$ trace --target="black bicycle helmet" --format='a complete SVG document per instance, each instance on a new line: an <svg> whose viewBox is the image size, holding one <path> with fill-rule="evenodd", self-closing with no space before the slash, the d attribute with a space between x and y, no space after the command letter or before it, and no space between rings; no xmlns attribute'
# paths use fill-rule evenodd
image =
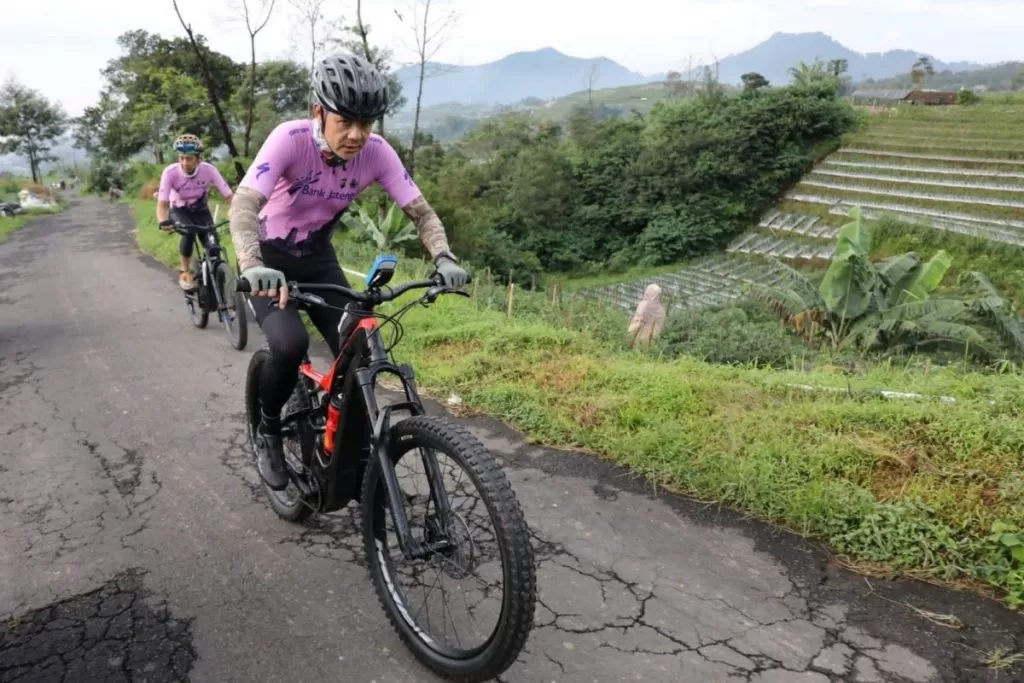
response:
<svg viewBox="0 0 1024 683"><path fill-rule="evenodd" d="M314 69L313 88L317 100L324 108L347 118L359 121L373 121L383 116L387 108L389 95L387 83L376 67L367 60L347 52L337 52L322 58Z"/></svg>

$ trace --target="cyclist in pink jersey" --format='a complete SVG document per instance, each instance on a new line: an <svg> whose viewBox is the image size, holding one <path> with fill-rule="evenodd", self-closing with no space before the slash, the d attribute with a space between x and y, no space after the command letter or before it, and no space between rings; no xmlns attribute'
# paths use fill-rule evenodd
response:
<svg viewBox="0 0 1024 683"><path fill-rule="evenodd" d="M184 134L175 141L174 147L178 154L178 162L167 166L162 173L158 193L157 216L161 229L168 229L176 222L197 225L212 225L213 221L208 205L208 190L212 184L230 204L233 193L226 181L213 164L200 160L202 144L199 138L190 134ZM179 248L180 260L180 272L179 283L182 289L189 290L196 288L190 269L190 261L194 247L196 233L190 233L182 236Z"/></svg>
<svg viewBox="0 0 1024 683"><path fill-rule="evenodd" d="M295 387L299 366L310 340L295 306L288 306L287 280L324 283L349 286L330 241L331 230L351 202L367 187L376 181L411 219L447 286L465 285L468 275L450 251L444 228L387 140L371 132L374 122L386 112L389 94L385 80L372 64L349 53L336 53L320 60L314 72L312 118L289 121L277 125L259 151L239 187L230 210L230 227L242 277L250 283L253 296L250 301L272 354L263 367L260 383L261 419L256 433L260 475L271 489L280 490L288 485L280 433L280 412ZM341 312L319 307L308 315L335 355L339 352L338 324ZM344 308L345 300L338 294L318 293L331 305Z"/></svg>

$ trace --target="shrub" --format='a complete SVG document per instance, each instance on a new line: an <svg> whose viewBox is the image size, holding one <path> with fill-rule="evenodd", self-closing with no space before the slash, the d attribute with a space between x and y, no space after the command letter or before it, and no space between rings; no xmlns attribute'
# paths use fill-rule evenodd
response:
<svg viewBox="0 0 1024 683"><path fill-rule="evenodd" d="M25 183L22 188L40 197L52 198L54 194L51 188L42 184L32 183Z"/></svg>
<svg viewBox="0 0 1024 683"><path fill-rule="evenodd" d="M145 181L141 187L138 194L138 198L146 200L152 200L156 192L158 191L160 182L159 179L153 179Z"/></svg>
<svg viewBox="0 0 1024 683"><path fill-rule="evenodd" d="M768 366L786 365L794 356L803 357L809 354L806 344L797 336L782 327L767 305L752 299L744 299L726 305L705 308L691 313L675 311L669 314L661 342L665 354L673 358L685 355L699 358L711 363Z"/></svg>

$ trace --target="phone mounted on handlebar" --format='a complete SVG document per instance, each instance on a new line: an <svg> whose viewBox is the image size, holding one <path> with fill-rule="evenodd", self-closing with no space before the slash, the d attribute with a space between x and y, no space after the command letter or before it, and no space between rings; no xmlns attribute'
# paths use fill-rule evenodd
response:
<svg viewBox="0 0 1024 683"><path fill-rule="evenodd" d="M398 261L397 257L390 255L378 255L365 279L365 283L369 289L376 289L385 285L390 282L394 275Z"/></svg>

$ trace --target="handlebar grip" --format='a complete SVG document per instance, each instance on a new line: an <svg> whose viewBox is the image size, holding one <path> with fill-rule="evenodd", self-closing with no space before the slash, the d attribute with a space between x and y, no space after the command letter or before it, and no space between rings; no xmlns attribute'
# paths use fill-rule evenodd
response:
<svg viewBox="0 0 1024 683"><path fill-rule="evenodd" d="M251 293L251 285L246 279L242 278L238 278L236 281L236 292L243 293Z"/></svg>

